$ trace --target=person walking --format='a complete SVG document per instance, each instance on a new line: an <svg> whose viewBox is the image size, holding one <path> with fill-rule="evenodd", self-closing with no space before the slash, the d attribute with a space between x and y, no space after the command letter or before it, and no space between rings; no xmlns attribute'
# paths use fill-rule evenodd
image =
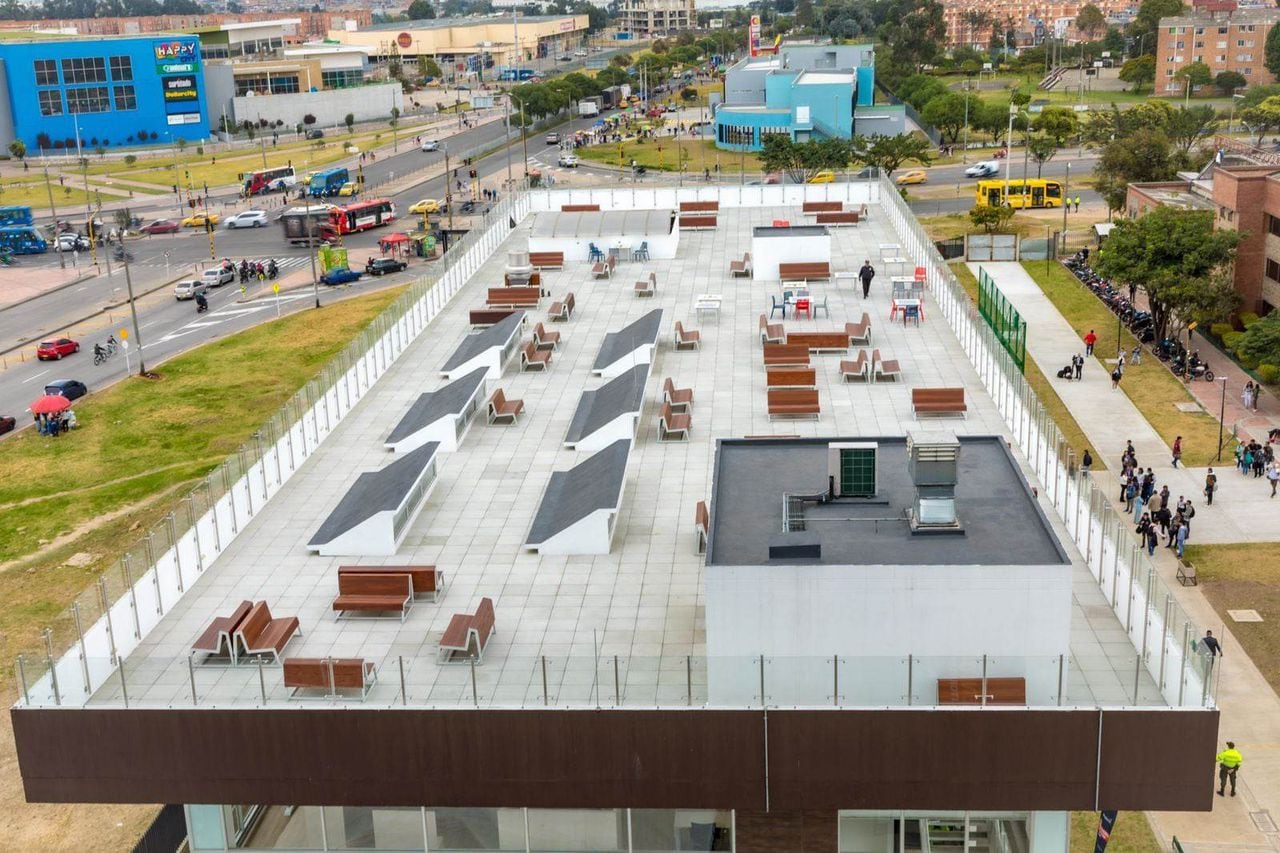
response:
<svg viewBox="0 0 1280 853"><path fill-rule="evenodd" d="M1144 534L1145 542L1149 557L1154 556L1154 551L1158 544L1159 539L1155 524L1148 524Z"/></svg>
<svg viewBox="0 0 1280 853"><path fill-rule="evenodd" d="M1085 352L1086 356L1092 356L1097 337L1096 333L1091 329L1083 338L1086 348Z"/></svg>
<svg viewBox="0 0 1280 853"><path fill-rule="evenodd" d="M1090 451L1086 448L1083 453L1081 466L1083 474L1087 476L1089 474L1093 461Z"/></svg>
<svg viewBox="0 0 1280 853"><path fill-rule="evenodd" d="M1280 482L1280 467L1274 459L1267 465L1266 475L1271 487L1270 497L1275 498L1277 491L1277 487Z"/></svg>
<svg viewBox="0 0 1280 853"><path fill-rule="evenodd" d="M1208 506L1213 504L1213 496L1216 489L1217 478L1212 468L1208 468L1205 479L1205 485L1204 492Z"/></svg>
<svg viewBox="0 0 1280 853"><path fill-rule="evenodd" d="M1117 366L1111 373L1112 389L1113 391L1118 389L1123 375L1122 370Z"/></svg>
<svg viewBox="0 0 1280 853"><path fill-rule="evenodd" d="M862 284L863 298L868 298L872 280L875 276L875 271L868 258L859 271L858 276Z"/></svg>
<svg viewBox="0 0 1280 853"><path fill-rule="evenodd" d="M1215 757L1219 767L1219 788L1217 792L1218 796L1225 796L1225 789L1229 779L1231 787L1231 796L1236 796L1236 790L1237 774L1243 762L1243 756L1235 747L1234 741L1226 741L1226 748Z"/></svg>
<svg viewBox="0 0 1280 853"><path fill-rule="evenodd" d="M1126 360L1126 351L1121 348L1116 361L1116 369L1122 374L1124 373Z"/></svg>
<svg viewBox="0 0 1280 853"><path fill-rule="evenodd" d="M1182 454L1182 436L1177 436L1172 447L1172 465L1176 470Z"/></svg>
<svg viewBox="0 0 1280 853"><path fill-rule="evenodd" d="M1221 647L1218 640L1212 634L1212 630L1206 630L1205 636L1201 640L1201 644L1207 649L1209 656L1215 658L1222 655Z"/></svg>

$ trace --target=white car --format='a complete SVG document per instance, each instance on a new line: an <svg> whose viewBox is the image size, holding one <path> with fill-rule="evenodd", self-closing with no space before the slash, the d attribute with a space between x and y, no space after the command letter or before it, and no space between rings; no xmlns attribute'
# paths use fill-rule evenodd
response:
<svg viewBox="0 0 1280 853"><path fill-rule="evenodd" d="M234 269L222 267L208 268L203 273L202 280L208 287L221 287L222 285L234 282L235 278L235 273Z"/></svg>
<svg viewBox="0 0 1280 853"><path fill-rule="evenodd" d="M199 279L186 279L176 283L174 289L174 296L178 301L194 299L197 295L206 293L209 287L209 282Z"/></svg>
<svg viewBox="0 0 1280 853"><path fill-rule="evenodd" d="M573 154L562 154L558 160L558 165L562 167L571 168L575 168L579 165L580 161L579 157Z"/></svg>
<svg viewBox="0 0 1280 853"><path fill-rule="evenodd" d="M56 248L59 251L69 251L82 250L86 251L90 249L90 243L87 238L78 234L65 232L58 235L57 239Z"/></svg>
<svg viewBox="0 0 1280 853"><path fill-rule="evenodd" d="M265 227L268 223L268 215L265 211L257 210L248 210L228 217L225 221L225 228L230 229Z"/></svg>
<svg viewBox="0 0 1280 853"><path fill-rule="evenodd" d="M580 48L574 51L573 55L577 57L584 57L588 56L588 50Z"/></svg>
<svg viewBox="0 0 1280 853"><path fill-rule="evenodd" d="M434 152L439 150L439 142L435 140L424 140L419 149L423 152Z"/></svg>
<svg viewBox="0 0 1280 853"><path fill-rule="evenodd" d="M998 161L993 160L991 161L981 161L967 168L964 173L966 177L977 178L987 177L998 174L1000 169Z"/></svg>

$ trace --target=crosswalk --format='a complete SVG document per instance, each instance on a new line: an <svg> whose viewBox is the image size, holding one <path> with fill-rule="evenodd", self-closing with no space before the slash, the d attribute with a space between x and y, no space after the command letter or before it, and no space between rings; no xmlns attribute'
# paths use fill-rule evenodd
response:
<svg viewBox="0 0 1280 853"><path fill-rule="evenodd" d="M309 266L310 262L309 255L298 256L284 257L263 257L245 258L254 263L260 262L266 265L273 259L281 271ZM166 260L162 254L145 256L136 255L131 263L136 266L151 267L166 267ZM238 269L239 258L233 258ZM214 261L207 261L207 265L215 265Z"/></svg>

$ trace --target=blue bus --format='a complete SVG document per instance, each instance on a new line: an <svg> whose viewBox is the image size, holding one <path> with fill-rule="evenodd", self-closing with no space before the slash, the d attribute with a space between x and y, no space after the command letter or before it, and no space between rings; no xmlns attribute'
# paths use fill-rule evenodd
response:
<svg viewBox="0 0 1280 853"><path fill-rule="evenodd" d="M30 206L0 206L0 226L31 226L36 224Z"/></svg>
<svg viewBox="0 0 1280 853"><path fill-rule="evenodd" d="M38 254L45 253L48 248L47 242L34 226L28 225L6 225L0 227L0 253L5 252L13 254Z"/></svg>
<svg viewBox="0 0 1280 853"><path fill-rule="evenodd" d="M533 78L536 73L534 69L522 68L517 69L506 67L502 67L499 71L499 80L508 82L527 81Z"/></svg>
<svg viewBox="0 0 1280 853"><path fill-rule="evenodd" d="M308 191L311 196L316 197L335 196L346 182L350 181L348 168L335 168L318 172L313 175L308 186Z"/></svg>

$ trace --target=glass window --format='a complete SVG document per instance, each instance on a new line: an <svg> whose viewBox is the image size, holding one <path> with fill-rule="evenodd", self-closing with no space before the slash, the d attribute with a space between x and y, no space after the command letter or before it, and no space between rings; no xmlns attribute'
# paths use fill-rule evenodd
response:
<svg viewBox="0 0 1280 853"><path fill-rule="evenodd" d="M221 806L217 805L202 805L192 804L187 807L188 832L191 848L196 851L211 850L221 851L225 849Z"/></svg>
<svg viewBox="0 0 1280 853"><path fill-rule="evenodd" d="M418 807L324 807L324 820L328 850L370 849L374 850L421 851L425 849L423 830L422 809Z"/></svg>
<svg viewBox="0 0 1280 853"><path fill-rule="evenodd" d="M604 853L627 851L627 826L625 809L528 809L529 850L535 853L569 853L573 851L598 851Z"/></svg>
<svg viewBox="0 0 1280 853"><path fill-rule="evenodd" d="M300 90L299 77L295 74L291 75L270 77L270 92L273 94L281 94L298 93Z"/></svg>
<svg viewBox="0 0 1280 853"><path fill-rule="evenodd" d="M324 840L321 825L323 818L321 806L268 806L222 805L228 849L264 850L281 849L297 850L324 849Z"/></svg>
<svg viewBox="0 0 1280 853"><path fill-rule="evenodd" d="M1280 263L1268 258L1265 263L1265 273L1267 278L1280 283Z"/></svg>
<svg viewBox="0 0 1280 853"><path fill-rule="evenodd" d="M114 81L121 82L133 81L131 58L127 56L112 56L110 59L111 76Z"/></svg>
<svg viewBox="0 0 1280 853"><path fill-rule="evenodd" d="M48 116L59 115L63 114L63 108L62 95L59 90L40 90L38 93L39 104L41 115Z"/></svg>
<svg viewBox="0 0 1280 853"><path fill-rule="evenodd" d="M37 85L57 85L59 81L57 67L57 62L54 60L35 60L34 65Z"/></svg>
<svg viewBox="0 0 1280 853"><path fill-rule="evenodd" d="M447 851L525 851L525 831L524 814L521 809L467 808L428 808L426 814L429 848L433 853Z"/></svg>
<svg viewBox="0 0 1280 853"><path fill-rule="evenodd" d="M115 111L124 111L135 110L137 107L135 90L132 85L116 86L114 92Z"/></svg>
<svg viewBox="0 0 1280 853"><path fill-rule="evenodd" d="M66 89L67 105L67 111L73 114L96 113L109 111L108 87L104 86Z"/></svg>
<svg viewBox="0 0 1280 853"><path fill-rule="evenodd" d="M106 66L105 59L101 57L90 57L88 58L75 58L62 60L62 71L63 81L68 84L106 82Z"/></svg>
<svg viewBox="0 0 1280 853"><path fill-rule="evenodd" d="M633 853L668 853L672 851L698 850L705 851L728 851L732 849L732 820L729 811L701 810L662 810L632 809L631 814L631 836Z"/></svg>

